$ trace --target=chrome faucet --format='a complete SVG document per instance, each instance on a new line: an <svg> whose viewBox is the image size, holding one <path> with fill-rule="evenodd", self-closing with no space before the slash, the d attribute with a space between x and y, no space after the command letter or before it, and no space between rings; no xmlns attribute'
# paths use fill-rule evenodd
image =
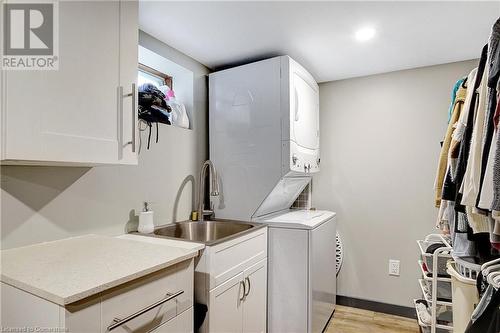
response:
<svg viewBox="0 0 500 333"><path fill-rule="evenodd" d="M199 180L198 207L198 221L204 221L204 215L213 215L213 209L207 210L204 209L204 205L205 199L204 195L205 189L205 185L206 173L208 169L211 175L211 179L210 196L219 196L218 177L216 171L213 164L210 160L206 160L203 164L200 171Z"/></svg>

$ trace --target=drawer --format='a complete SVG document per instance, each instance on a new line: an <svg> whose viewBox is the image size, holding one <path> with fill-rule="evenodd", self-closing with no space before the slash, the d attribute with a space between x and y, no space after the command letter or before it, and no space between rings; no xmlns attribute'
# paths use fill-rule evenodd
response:
<svg viewBox="0 0 500 333"><path fill-rule="evenodd" d="M240 272L267 257L267 227L266 227L233 240L225 242L210 248L210 265L213 269L213 273L210 280L210 290L214 288Z"/></svg>
<svg viewBox="0 0 500 333"><path fill-rule="evenodd" d="M124 324L111 331L117 333L144 332L148 331L168 321L193 306L193 283L194 267L193 260L191 259L115 288L101 296L101 309L102 313L101 332L107 332L108 325L112 324L115 318L123 319L144 309L158 302L179 291L185 291L182 294L168 301L153 307Z"/></svg>
<svg viewBox="0 0 500 333"><path fill-rule="evenodd" d="M174 318L152 330L150 333L193 333L194 328L193 325L194 325L193 308L191 307L178 315Z"/></svg>

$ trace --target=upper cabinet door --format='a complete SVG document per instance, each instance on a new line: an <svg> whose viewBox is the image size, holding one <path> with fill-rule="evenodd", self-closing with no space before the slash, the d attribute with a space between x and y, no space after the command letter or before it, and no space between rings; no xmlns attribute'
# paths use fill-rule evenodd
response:
<svg viewBox="0 0 500 333"><path fill-rule="evenodd" d="M122 125L119 130L121 142L119 144L119 164L137 164L138 160L138 131L137 127L138 121L137 107L138 109L137 90L138 60L138 1L121 0L120 5L120 86L119 90L123 92L121 99L121 105L119 105L119 116Z"/></svg>
<svg viewBox="0 0 500 333"><path fill-rule="evenodd" d="M5 71L5 100L2 111L4 121L2 135L3 143L2 160L11 160L15 163L52 164L81 164L85 165L126 163L124 154L125 150L120 145L124 140L131 141L125 134L125 129L131 137L132 127L131 105L126 106L125 101L129 102L133 99L119 96L119 87L127 81L124 94L131 92L131 84L136 81L129 74L138 67L128 58L135 54L135 64L137 60L137 44L132 47L132 43L137 43L137 17L130 23L136 30L133 35L127 21L133 16L129 8L134 6L115 1L59 1L59 69L42 71ZM132 55L127 55L121 64L121 55L127 53L124 48L128 48ZM123 99L123 118L120 112L120 103ZM122 17L121 7L128 10ZM125 72L126 66L134 67ZM129 123L125 123L125 117L129 118Z"/></svg>

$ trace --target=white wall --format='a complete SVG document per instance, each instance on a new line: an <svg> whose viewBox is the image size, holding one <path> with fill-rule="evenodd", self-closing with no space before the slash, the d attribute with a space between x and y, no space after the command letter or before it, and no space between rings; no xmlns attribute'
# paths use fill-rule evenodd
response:
<svg viewBox="0 0 500 333"><path fill-rule="evenodd" d="M417 281L419 271L416 263L418 252L415 240L435 231L433 227L437 211L434 207L433 185L441 141L446 129L451 88L458 78L467 74L476 65L477 61L467 61L320 84L321 136L321 171L314 179L313 193L314 207L336 211L338 215L339 228L344 244L344 262L338 281L338 294L346 296L405 306L411 306L411 299L420 295ZM401 259L401 277L388 277L388 259Z"/></svg>
<svg viewBox="0 0 500 333"><path fill-rule="evenodd" d="M115 166L88 168L66 167L35 167L1 166L1 249L9 248L76 235L92 233L111 235L121 234L135 227L137 223L136 212L141 209L142 201L152 201L156 224L161 224L187 219L195 204L192 188L200 166L207 155L207 85L206 76L208 69L185 55L140 31L140 41L141 45L193 72L194 77L192 131L167 125L160 125L159 144L152 143L149 152L145 148L146 131L142 133L143 148L139 157L139 166Z"/></svg>

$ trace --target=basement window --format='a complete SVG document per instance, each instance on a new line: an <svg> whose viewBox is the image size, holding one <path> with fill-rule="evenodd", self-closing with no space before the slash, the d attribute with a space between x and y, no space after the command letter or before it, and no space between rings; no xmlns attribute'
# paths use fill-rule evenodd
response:
<svg viewBox="0 0 500 333"><path fill-rule="evenodd" d="M188 117L182 117L177 123L173 122L171 127L176 127L187 129L193 129L194 117L194 88L195 86L194 73L190 70L167 58L168 53L162 55L154 52L140 45L138 47L138 85L140 86L145 83L150 83L157 87L168 86L175 96L175 100L178 104L182 104L182 108L186 111L180 113L184 114ZM166 131L170 130L170 126L162 126L159 131ZM174 112L172 112L172 119L173 121ZM199 81L203 80L200 76Z"/></svg>

